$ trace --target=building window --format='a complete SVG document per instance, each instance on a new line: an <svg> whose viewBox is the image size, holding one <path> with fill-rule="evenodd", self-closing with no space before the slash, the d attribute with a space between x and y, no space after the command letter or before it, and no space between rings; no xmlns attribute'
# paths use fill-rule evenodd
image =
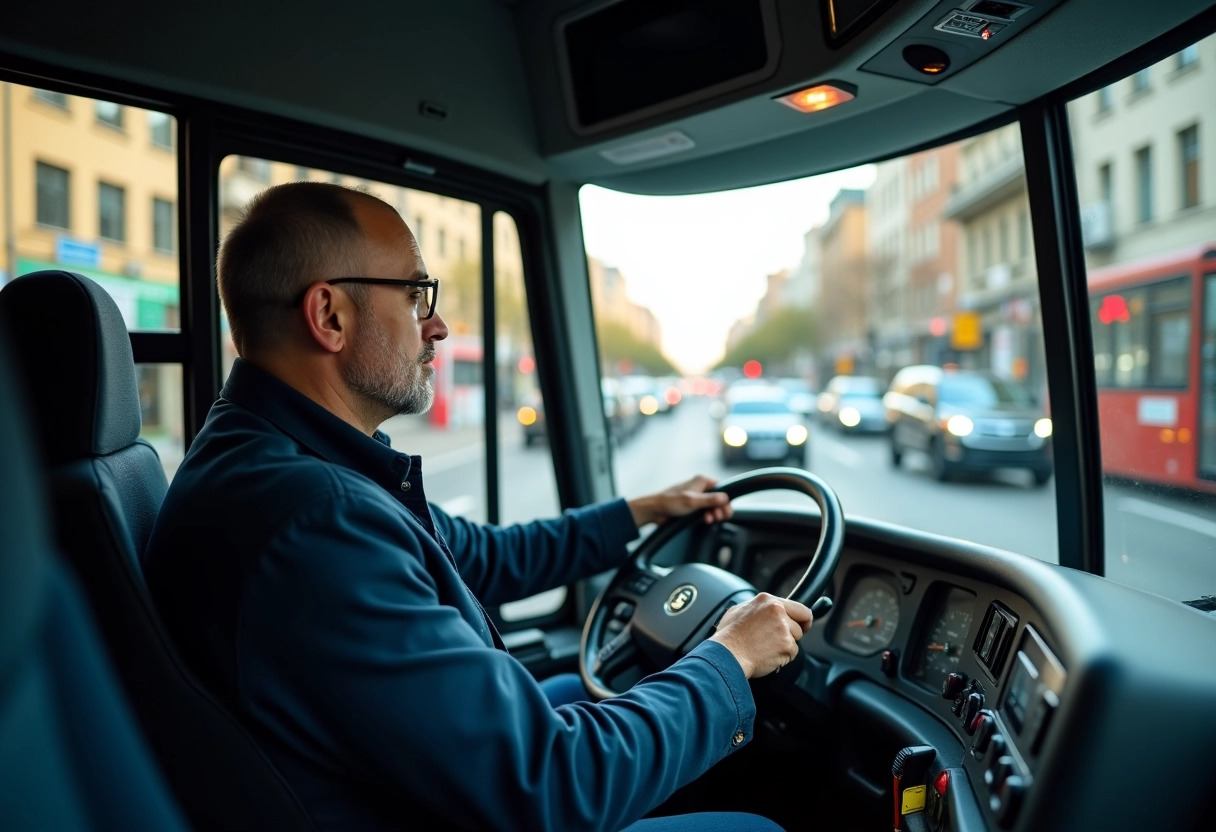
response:
<svg viewBox="0 0 1216 832"><path fill-rule="evenodd" d="M446 231L441 227L438 231L438 253L440 257L446 256Z"/></svg>
<svg viewBox="0 0 1216 832"><path fill-rule="evenodd" d="M1181 169L1181 207L1185 209L1197 206L1200 202L1199 151L1198 126L1193 125L1178 133L1179 156Z"/></svg>
<svg viewBox="0 0 1216 832"><path fill-rule="evenodd" d="M154 111L148 111L148 120L152 142L155 146L168 149L173 149L173 119L169 115Z"/></svg>
<svg viewBox="0 0 1216 832"><path fill-rule="evenodd" d="M1181 70L1194 65L1198 62L1199 53L1197 43L1186 47L1177 54L1177 69Z"/></svg>
<svg viewBox="0 0 1216 832"><path fill-rule="evenodd" d="M297 165L295 169L295 177L296 181L309 181L309 169L306 167Z"/></svg>
<svg viewBox="0 0 1216 832"><path fill-rule="evenodd" d="M68 96L63 93L39 89L33 89L34 98L44 103L63 109L68 109Z"/></svg>
<svg viewBox="0 0 1216 832"><path fill-rule="evenodd" d="M413 231L414 237L416 242L420 248L424 248L423 239L423 234L424 222L423 217L420 215L414 219Z"/></svg>
<svg viewBox="0 0 1216 832"><path fill-rule="evenodd" d="M237 169L260 182L269 183L271 176L271 166L269 161L262 159L242 156L238 158Z"/></svg>
<svg viewBox="0 0 1216 832"><path fill-rule="evenodd" d="M1153 216L1153 207L1152 192L1153 188L1152 173L1151 147L1146 146L1135 151L1135 164L1137 179L1137 220L1142 223L1150 221Z"/></svg>
<svg viewBox="0 0 1216 832"><path fill-rule="evenodd" d="M1149 90L1149 68L1145 68L1135 73L1132 77L1132 87L1133 93L1141 93Z"/></svg>
<svg viewBox="0 0 1216 832"><path fill-rule="evenodd" d="M36 222L40 225L66 229L70 228L69 193L70 178L69 171L41 162L36 162Z"/></svg>
<svg viewBox="0 0 1216 832"><path fill-rule="evenodd" d="M1108 162L1099 166L1098 171L1098 182L1099 196L1101 201L1109 204L1113 201L1113 170L1112 163Z"/></svg>
<svg viewBox="0 0 1216 832"><path fill-rule="evenodd" d="M120 242L125 241L125 190L121 187L101 182L98 189L99 223L99 236L106 239Z"/></svg>
<svg viewBox="0 0 1216 832"><path fill-rule="evenodd" d="M1100 88L1097 92L1097 113L1102 114L1108 112L1113 108L1114 100L1113 92L1110 86Z"/></svg>
<svg viewBox="0 0 1216 832"><path fill-rule="evenodd" d="M95 110L96 120L99 122L115 128L122 129L124 125L124 108L120 105L110 101L97 100L95 103Z"/></svg>
<svg viewBox="0 0 1216 832"><path fill-rule="evenodd" d="M1027 211L1023 210L1019 215L1018 220L1018 248L1020 260L1026 260L1030 254L1030 237L1029 216Z"/></svg>
<svg viewBox="0 0 1216 832"><path fill-rule="evenodd" d="M153 197L153 246L156 250L164 252L171 252L175 250L174 240L175 236L174 204L170 201Z"/></svg>

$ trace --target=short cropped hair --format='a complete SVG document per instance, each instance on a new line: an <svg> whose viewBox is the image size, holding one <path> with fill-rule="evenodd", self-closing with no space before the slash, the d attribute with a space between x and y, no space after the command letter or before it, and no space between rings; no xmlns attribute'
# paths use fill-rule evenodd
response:
<svg viewBox="0 0 1216 832"><path fill-rule="evenodd" d="M273 186L256 195L220 246L217 269L217 285L238 355L277 343L295 299L314 281L356 273L362 264L364 236L351 202L358 197L383 201L373 195L332 183L302 181Z"/></svg>

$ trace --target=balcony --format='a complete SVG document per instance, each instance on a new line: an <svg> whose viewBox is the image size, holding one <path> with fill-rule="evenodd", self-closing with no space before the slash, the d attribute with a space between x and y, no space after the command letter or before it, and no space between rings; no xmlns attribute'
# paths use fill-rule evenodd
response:
<svg viewBox="0 0 1216 832"><path fill-rule="evenodd" d="M978 176L963 183L954 190L945 208L944 216L964 223L1025 190L1023 157L1020 152L1001 160Z"/></svg>

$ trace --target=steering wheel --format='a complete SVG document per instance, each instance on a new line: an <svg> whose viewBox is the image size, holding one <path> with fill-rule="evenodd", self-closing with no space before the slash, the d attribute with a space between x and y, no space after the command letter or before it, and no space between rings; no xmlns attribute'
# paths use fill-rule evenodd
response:
<svg viewBox="0 0 1216 832"><path fill-rule="evenodd" d="M700 562L684 563L668 570L652 564L656 555L678 535L703 521L703 513L696 511L660 525L624 563L593 605L582 632L579 655L579 669L585 688L600 700L623 694L611 686L611 680L625 672L642 668L644 658L659 667L667 667L710 635L729 606L752 599L758 591L744 579L724 569ZM804 470L782 466L751 471L722 482L713 490L727 493L732 498L764 490L782 489L802 492L816 501L821 513L820 533L813 558L789 598L810 606L826 587L838 561L844 537L844 517L837 496L821 477ZM824 597L812 608L818 615L830 608L830 601Z"/></svg>

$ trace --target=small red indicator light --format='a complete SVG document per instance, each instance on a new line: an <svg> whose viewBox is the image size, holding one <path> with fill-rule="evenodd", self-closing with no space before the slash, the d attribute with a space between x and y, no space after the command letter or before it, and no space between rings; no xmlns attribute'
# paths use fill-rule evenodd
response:
<svg viewBox="0 0 1216 832"><path fill-rule="evenodd" d="M980 35L983 40L988 40L991 36L991 32L988 28L984 28L981 32Z"/></svg>
<svg viewBox="0 0 1216 832"><path fill-rule="evenodd" d="M1118 294L1105 296L1098 311L1098 317L1102 324L1111 324L1117 322L1129 322L1131 316L1129 307L1124 297Z"/></svg>
<svg viewBox="0 0 1216 832"><path fill-rule="evenodd" d="M934 784L934 788L938 795L944 797L948 789L950 778L949 770L942 770L935 779Z"/></svg>
<svg viewBox="0 0 1216 832"><path fill-rule="evenodd" d="M755 360L746 361L742 367L744 376L750 379L755 379L760 377L762 373L762 366L760 362Z"/></svg>

